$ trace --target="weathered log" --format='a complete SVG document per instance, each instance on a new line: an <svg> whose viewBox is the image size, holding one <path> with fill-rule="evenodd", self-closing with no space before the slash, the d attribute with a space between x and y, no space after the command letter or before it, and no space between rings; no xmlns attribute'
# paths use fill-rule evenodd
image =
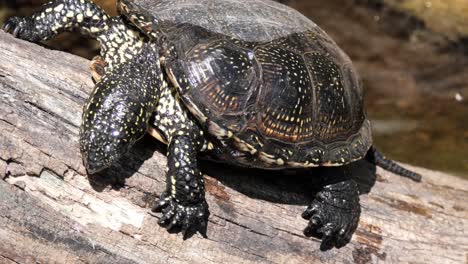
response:
<svg viewBox="0 0 468 264"><path fill-rule="evenodd" d="M467 261L468 243L468 181L445 174L418 168L412 168L423 175L423 183L416 183L378 169L363 161L348 167L360 184L362 211L359 227L348 245L338 250L319 251L319 239L303 237L302 231L307 223L299 215L311 200L314 174L321 174L323 170L314 170L307 175L295 175L229 168L205 162L207 197L211 212L206 239L198 234L186 240L179 234L170 234L157 225L158 218L147 213L152 201L163 191L165 183L165 162L164 147L151 138L144 138L124 160L99 176L88 176L82 164L78 144L78 131L83 102L93 85L86 60L66 53L46 49L38 45L19 40L0 32L0 210L0 263L278 263L366 263L370 262L421 263L462 263Z"/></svg>

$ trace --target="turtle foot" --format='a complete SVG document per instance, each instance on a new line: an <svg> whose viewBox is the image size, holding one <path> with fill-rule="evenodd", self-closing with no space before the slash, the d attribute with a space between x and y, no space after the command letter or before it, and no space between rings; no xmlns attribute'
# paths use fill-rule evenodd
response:
<svg viewBox="0 0 468 264"><path fill-rule="evenodd" d="M328 250L334 247L339 248L344 246L350 241L353 234L357 227L360 214L359 198L357 193L349 192L349 186L336 186L340 184L326 186L322 191L317 194L316 198L308 208L303 212L302 217L310 221L309 222L303 233L307 236L314 236L322 239L320 250ZM347 181L341 185L349 184Z"/></svg>
<svg viewBox="0 0 468 264"><path fill-rule="evenodd" d="M3 30L8 33L10 33L15 37L29 41L34 42L36 42L40 40L34 30L34 25L32 19L29 18L11 17L2 25L2 30Z"/></svg>
<svg viewBox="0 0 468 264"><path fill-rule="evenodd" d="M184 235L184 239L190 237L198 231L204 236L206 236L206 227L209 214L208 205L204 199L196 203L188 205L183 205L175 199L166 193L164 193L158 201L157 201L152 209L153 212L162 213L162 217L158 221L159 225L166 228L170 232L176 233L181 231Z"/></svg>

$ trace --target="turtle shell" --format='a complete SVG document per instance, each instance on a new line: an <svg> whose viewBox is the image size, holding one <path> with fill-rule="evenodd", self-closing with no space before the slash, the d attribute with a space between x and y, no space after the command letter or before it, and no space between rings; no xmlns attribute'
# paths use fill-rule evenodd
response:
<svg viewBox="0 0 468 264"><path fill-rule="evenodd" d="M265 168L328 166L338 166L362 158L371 146L370 124L364 114L361 87L355 70L349 58L331 39L325 32L298 12L286 6L267 0L183 0L179 1L161 0L136 0L135 4L148 21L148 15L152 17L151 28L164 34L166 52L165 67L186 106L218 141L217 156L241 165Z"/></svg>
<svg viewBox="0 0 468 264"><path fill-rule="evenodd" d="M227 35L240 40L254 42L268 42L297 32L318 29L317 25L307 18L295 10L282 4L269 0L119 0L119 7L123 13L127 13L135 14L137 18L142 18L147 17L147 22L151 22L155 30L166 29L172 25L189 24L198 26L212 32ZM122 6L126 7L122 11Z"/></svg>

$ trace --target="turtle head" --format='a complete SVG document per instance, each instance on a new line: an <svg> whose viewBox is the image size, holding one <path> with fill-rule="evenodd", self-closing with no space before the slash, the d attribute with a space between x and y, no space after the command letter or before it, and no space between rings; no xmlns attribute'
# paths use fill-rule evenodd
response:
<svg viewBox="0 0 468 264"><path fill-rule="evenodd" d="M105 127L95 124L95 126L90 129L83 128L80 134L80 145L83 161L88 173L93 174L101 171L111 166L114 162L118 160L128 151L132 144L125 141L125 138L120 135L120 131L116 130L109 130L110 127Z"/></svg>
<svg viewBox="0 0 468 264"><path fill-rule="evenodd" d="M95 173L107 168L122 157L132 146L139 139L145 134L150 118L155 109L156 104L159 98L159 89L163 84L161 77L161 70L159 65L158 54L149 45L145 45L132 59L115 65L111 72L105 74L96 85L93 91L84 106L80 134L80 147L84 163L89 173Z"/></svg>
<svg viewBox="0 0 468 264"><path fill-rule="evenodd" d="M96 86L94 91L91 95L84 107L81 129L80 130L80 147L84 163L89 173L93 174L102 170L110 166L116 161L120 159L132 146L137 141L145 134L149 120L154 109L157 95L148 90L147 94L153 94L153 96L145 96L138 89L148 89L151 87L145 87L145 82L143 79L139 81L120 78L131 78L127 75L106 75Z"/></svg>
<svg viewBox="0 0 468 264"><path fill-rule="evenodd" d="M84 107L82 125L80 131L80 147L84 164L90 174L96 173L111 166L116 161L120 159L131 147L136 141L144 135L149 117L147 112L151 113L151 111L138 102L127 93L130 87L126 87L124 82L110 81L112 76L106 76L96 87ZM111 87L107 85L114 83Z"/></svg>

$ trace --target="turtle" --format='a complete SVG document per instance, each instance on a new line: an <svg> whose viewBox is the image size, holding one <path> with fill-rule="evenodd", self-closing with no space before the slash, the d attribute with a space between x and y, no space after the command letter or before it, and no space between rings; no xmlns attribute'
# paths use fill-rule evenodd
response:
<svg viewBox="0 0 468 264"><path fill-rule="evenodd" d="M381 154L373 144L370 123L363 106L362 83L350 59L320 27L291 7L269 0L117 0L118 16L111 17L90 0L56 0L45 4L41 10L29 17L11 17L1 27L19 38L34 42L46 40L62 32L75 30L100 41L100 55L93 60L91 65L95 86L84 106L80 131L80 148L85 166L89 174L100 172L119 160L144 134L148 133L167 145L167 187L155 202L152 211L160 215L158 223L170 231L196 232L206 228L209 213L202 173L199 167L199 160L204 157L236 166L269 170L296 169L308 170L313 167L339 167L364 159L387 170L416 181L421 181L421 175L406 169ZM337 177L324 184L301 216L309 221L304 231L305 236L317 235L322 239L321 249L339 248L348 243L357 226L360 215L359 192L356 182L350 177Z"/></svg>

